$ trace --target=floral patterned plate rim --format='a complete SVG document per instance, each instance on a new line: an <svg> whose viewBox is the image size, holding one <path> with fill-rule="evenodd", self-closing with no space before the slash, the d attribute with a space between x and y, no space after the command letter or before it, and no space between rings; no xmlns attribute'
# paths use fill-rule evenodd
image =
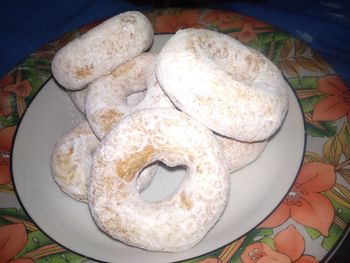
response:
<svg viewBox="0 0 350 263"><path fill-rule="evenodd" d="M321 57L301 41L282 31L261 21L232 12L204 9L163 9L145 12L151 21L157 33L172 33L179 28L194 27L202 27L226 33L267 55L281 70L297 95L303 111L305 122L305 131L307 135L306 148L302 167L294 184L282 202L264 222L239 239L206 254L189 260L189 262L256 262L273 258L278 262L316 262L324 260L332 253L348 229L350 208L349 175L350 156L348 114L350 108L348 102L349 92L343 81ZM87 259L60 246L45 235L22 209L14 193L10 172L10 160L13 138L16 127L28 104L43 85L51 77L50 66L51 59L58 48L91 27L90 25L66 34L61 38L44 46L25 60L0 80L0 147L1 151L0 174L1 207L0 212L0 233L8 238L3 241L1 255L7 255L5 261L12 259L25 259L35 261L82 262Z"/></svg>

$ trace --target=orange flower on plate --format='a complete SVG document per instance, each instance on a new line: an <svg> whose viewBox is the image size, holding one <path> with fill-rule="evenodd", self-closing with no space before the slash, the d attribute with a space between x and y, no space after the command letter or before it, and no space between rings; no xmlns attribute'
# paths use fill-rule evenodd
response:
<svg viewBox="0 0 350 263"><path fill-rule="evenodd" d="M328 75L330 76L321 77L317 80L318 84L318 88L321 93L327 96L319 101L314 107L312 118L315 121L325 121L336 120L342 117L346 116L349 122L350 120L350 93L342 79L338 76L334 75Z"/></svg>
<svg viewBox="0 0 350 263"><path fill-rule="evenodd" d="M263 22L253 19L249 17L243 17L242 20L241 25L242 23L241 30L238 32L233 32L228 34L237 39L241 42L246 43L248 43L256 39L258 33L269 32L273 31L273 29L271 28L263 28L269 26Z"/></svg>
<svg viewBox="0 0 350 263"><path fill-rule="evenodd" d="M242 19L242 15L233 12L216 10L212 10L203 16L203 21L212 25L214 25L217 29L221 31L225 31L233 29L241 29L243 26Z"/></svg>
<svg viewBox="0 0 350 263"><path fill-rule="evenodd" d="M16 95L21 97L25 97L29 96L32 90L32 87L29 81L28 80L24 80L17 83L12 84L4 87L3 90L9 92L15 93Z"/></svg>
<svg viewBox="0 0 350 263"><path fill-rule="evenodd" d="M256 39L257 33L273 31L272 30L270 25L262 21L257 20L251 17L245 16L235 13L223 11L217 11L215 10L210 12L203 17L203 21L210 24L215 25L218 30L223 32L234 31L238 31L229 33L233 37L237 38L240 41L244 43L248 43Z"/></svg>
<svg viewBox="0 0 350 263"><path fill-rule="evenodd" d="M329 230L334 218L334 209L332 204L327 197L321 194L321 192L331 189L335 183L336 177L333 165L327 164L320 162L311 162L303 165L300 171L295 183L291 189L287 196L274 212L259 226L262 227L275 227L280 225L287 221L290 218L302 225L316 229L325 236L329 236Z"/></svg>
<svg viewBox="0 0 350 263"><path fill-rule="evenodd" d="M270 25L262 21L260 21L252 17L247 16L243 16L240 14L232 12L226 11L212 10L214 11L209 12L205 15L203 16L203 20L207 23L214 24L219 30L224 31L232 29L242 29L245 24L251 24L253 28L258 28L271 27Z"/></svg>
<svg viewBox="0 0 350 263"><path fill-rule="evenodd" d="M253 28L251 24L247 23L245 23L241 31L236 34L230 34L235 37L239 40L239 41L244 43L248 43L256 39L257 37L257 35Z"/></svg>
<svg viewBox="0 0 350 263"><path fill-rule="evenodd" d="M9 116L12 112L12 110L10 102L11 93L9 92L4 91L0 90L0 116L7 117L5 116Z"/></svg>
<svg viewBox="0 0 350 263"><path fill-rule="evenodd" d="M25 227L22 223L13 224L0 227L0 262L19 263L29 263L34 261L29 258L23 258L13 259L17 254L22 251L26 244L28 239L27 233Z"/></svg>
<svg viewBox="0 0 350 263"><path fill-rule="evenodd" d="M5 184L7 184L11 182L10 161L10 155L12 144L13 137L16 129L16 126L10 126L12 127L7 127L0 129L0 185Z"/></svg>
<svg viewBox="0 0 350 263"><path fill-rule="evenodd" d="M298 263L316 263L318 262L315 257L306 255L304 255L305 246L305 242L303 237L297 230L294 225L289 225L288 227L277 234L276 235L273 240L276 249L274 251L270 246L263 242L256 242L248 245L242 254L241 257L242 262L247 263L289 263L293 262Z"/></svg>
<svg viewBox="0 0 350 263"><path fill-rule="evenodd" d="M10 103L10 99L11 93L7 91L4 90L4 88L13 83L13 77L9 74L7 75L5 75L0 81L0 116L8 116L12 113L12 109Z"/></svg>
<svg viewBox="0 0 350 263"><path fill-rule="evenodd" d="M0 81L0 90L4 92L14 93L18 96L22 97L26 97L29 96L32 90L32 86L28 80L21 80L21 75L20 71L16 71L16 81L14 78L11 74L8 74L3 77Z"/></svg>
<svg viewBox="0 0 350 263"><path fill-rule="evenodd" d="M17 97L24 98L30 95L32 88L31 83L27 80L21 80L21 72L17 70L16 75L16 79L12 74L8 74L3 77L0 81L0 116L4 116L5 117L9 116L12 112L13 110L11 106L11 100L15 98L13 94L17 96Z"/></svg>
<svg viewBox="0 0 350 263"><path fill-rule="evenodd" d="M155 30L158 33L171 33L175 32L179 29L186 28L200 28L204 27L199 24L198 25L199 14L199 10L195 9L197 10L185 10L178 14L163 14L157 17L156 21Z"/></svg>

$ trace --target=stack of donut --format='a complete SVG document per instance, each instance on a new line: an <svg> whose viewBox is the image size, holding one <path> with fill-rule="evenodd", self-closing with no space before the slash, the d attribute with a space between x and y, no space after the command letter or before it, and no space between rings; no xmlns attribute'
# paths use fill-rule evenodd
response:
<svg viewBox="0 0 350 263"><path fill-rule="evenodd" d="M226 206L229 194L229 174L252 162L261 154L269 139L280 127L288 108L288 86L277 67L260 53L223 34L203 29L191 29L179 30L164 46L157 56L146 52L152 44L153 38L152 26L145 16L138 12L130 11L118 15L108 20L74 40L58 51L52 63L52 72L57 82L66 89L68 94L87 119L58 140L53 150L51 164L54 179L61 189L76 200L87 202L96 225L108 235L126 244L149 250L174 252L186 250L200 242L221 216ZM172 167L181 165L186 167L186 175L174 194L156 202L147 202L140 197L140 193L150 184L156 172L158 161Z"/></svg>

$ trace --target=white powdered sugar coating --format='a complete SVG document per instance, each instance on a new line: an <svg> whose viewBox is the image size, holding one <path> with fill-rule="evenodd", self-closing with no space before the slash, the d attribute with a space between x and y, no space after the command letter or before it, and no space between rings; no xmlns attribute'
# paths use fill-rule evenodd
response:
<svg viewBox="0 0 350 263"><path fill-rule="evenodd" d="M88 199L88 194L87 185L89 180L91 168L92 156L100 142L91 129L87 121L85 121L69 131L60 138L55 145L51 159L51 166L53 178L63 192L75 199L86 203ZM142 171L138 177L136 188L140 192L149 186L157 171L158 164L156 163L150 165Z"/></svg>
<svg viewBox="0 0 350 263"><path fill-rule="evenodd" d="M85 104L86 116L91 126L98 138L102 139L105 135L120 119L124 115L144 108L165 107L173 108L173 105L160 87L155 76L156 66L156 56L149 53L143 53L126 63L112 71L109 75L104 76L93 82L88 87L88 91ZM134 94L138 94L144 92L143 98L137 103L131 106L128 102L128 97Z"/></svg>
<svg viewBox="0 0 350 263"><path fill-rule="evenodd" d="M68 94L74 104L82 114L85 114L85 100L88 89L87 88L83 88L83 89L75 91L67 91Z"/></svg>
<svg viewBox="0 0 350 263"><path fill-rule="evenodd" d="M249 164L258 158L261 154L265 148L268 142L268 140L259 141L255 142L243 142L230 138L216 134L215 134L221 148L226 159L228 163L229 171L231 173Z"/></svg>
<svg viewBox="0 0 350 263"><path fill-rule="evenodd" d="M68 90L68 94L87 120L64 135L56 144L52 154L51 165L54 179L63 192L80 201L88 202L93 219L99 228L110 236L127 244L152 251L178 252L189 249L200 242L221 216L227 203L229 192L229 179L228 174L254 161L264 149L270 136L280 127L288 108L287 84L277 67L263 55L226 35L203 29L191 29L179 30L165 45L158 56L143 52L151 46L153 39L153 28L147 18L138 11L129 11L107 20L58 51L52 62L52 71L56 80ZM186 166L186 176L174 192L162 200L153 202L143 200L140 194L150 183L155 175L159 161L170 167Z"/></svg>
<svg viewBox="0 0 350 263"><path fill-rule="evenodd" d="M57 52L52 62L51 66L53 75L58 82L67 89L75 90L83 88L87 84L108 73L120 65L133 58L149 48L153 41L153 31L151 23L144 15L137 11L128 11L115 16L105 21L81 36L73 40Z"/></svg>
<svg viewBox="0 0 350 263"><path fill-rule="evenodd" d="M246 46L229 36L205 29L185 29L177 32L165 45L159 53L157 71L157 77L162 88L176 106L206 126L218 133L242 141L258 141L267 139L280 127L288 108L287 84L277 67L261 53Z"/></svg>
<svg viewBox="0 0 350 263"><path fill-rule="evenodd" d="M101 142L96 138L87 121L85 121L81 124L69 131L58 140L54 148L51 159L51 166L53 177L56 182L62 191L77 200L87 202L87 185L91 167L92 154Z"/></svg>
<svg viewBox="0 0 350 263"><path fill-rule="evenodd" d="M229 192L229 181L227 164L213 133L205 127L185 114L173 109L156 108L141 110L124 116L120 122L107 134L94 155L89 190L89 204L92 215L97 225L110 236L127 244L154 251L166 251L173 252L186 250L197 244L207 233L219 219L227 203ZM136 189L137 174L144 166L158 160L171 167L182 165L187 166L187 174L175 193L159 201L150 203L143 200Z"/></svg>

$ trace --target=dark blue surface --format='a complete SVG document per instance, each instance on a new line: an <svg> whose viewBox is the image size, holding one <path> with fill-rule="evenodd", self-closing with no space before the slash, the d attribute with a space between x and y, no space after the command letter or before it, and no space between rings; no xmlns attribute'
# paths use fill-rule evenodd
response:
<svg viewBox="0 0 350 263"><path fill-rule="evenodd" d="M135 1L105 0L40 0L30 1L0 0L0 77L8 72L19 62L41 46L63 34L89 22L108 17L127 10L141 10L150 9L156 6L175 5L189 5L187 1ZM192 1L194 6L209 7L235 11L258 18L276 26L302 39L321 54L338 74L344 79L350 88L350 1L338 0L305 0L283 1L274 0L246 1L199 1ZM344 261L346 259L346 250L349 246L349 241L343 245ZM335 262L344 262L342 256Z"/></svg>
<svg viewBox="0 0 350 263"><path fill-rule="evenodd" d="M43 0L28 1L0 0L0 33L1 37L0 46L0 75L2 76L19 62L41 46L63 34L89 22L99 19L111 16L123 11L141 9L142 7L123 1L103 0L99 1L85 0L55 0L51 1Z"/></svg>
<svg viewBox="0 0 350 263"><path fill-rule="evenodd" d="M108 17L127 10L142 10L151 8L162 1L131 1L109 0L55 0L49 1L45 0L27 1L1 0L0 5L0 32L1 36L0 47L0 76L5 74L24 58L41 46L66 32L73 30L79 26L95 20ZM200 1L193 1L194 4L229 10L234 10L260 19L270 23L306 41L309 45L320 53L343 78L350 88L350 5L348 1L334 0L336 1L319 0L303 1L299 0L289 1L268 0L264 1L215 1ZM170 1L163 1L162 7L166 4L176 5L177 3L188 5L188 1Z"/></svg>
<svg viewBox="0 0 350 263"><path fill-rule="evenodd" d="M254 2L236 1L234 2L226 1L220 4L216 4L215 7L228 10L232 10L255 17L274 25L283 30L305 41L311 47L319 52L339 75L341 75L346 82L349 88L350 86L350 1L313 1L315 0L303 1L298 0L290 1L284 1L270 0L268 1L260 1Z"/></svg>

